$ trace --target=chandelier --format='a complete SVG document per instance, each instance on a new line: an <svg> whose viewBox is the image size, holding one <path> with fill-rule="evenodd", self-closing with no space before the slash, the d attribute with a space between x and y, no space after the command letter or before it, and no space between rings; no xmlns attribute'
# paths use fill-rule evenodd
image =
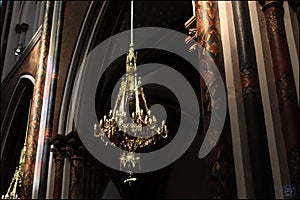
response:
<svg viewBox="0 0 300 200"><path fill-rule="evenodd" d="M24 164L25 158L26 144L26 142L21 151L21 154L19 162L19 166L16 167L13 177L11 181L8 189L6 193L6 194L1 196L1 199L20 199L19 195L21 184L22 175L22 171Z"/></svg>
<svg viewBox="0 0 300 200"><path fill-rule="evenodd" d="M129 51L126 58L126 72L125 77L122 78L114 108L108 112L110 113L99 120L99 124L94 124L94 136L101 139L106 145L109 144L125 150L120 156L120 170L127 172L128 178L124 180L124 183L130 184L137 179L132 177L134 168L138 166L140 170L140 158L137 151L154 144L161 138L167 138L168 134L168 130L164 120L158 125L156 117L151 114L151 110L148 108L144 92L141 86L141 77L138 77L136 69L137 55L134 50L133 37L133 1L131 1L131 39Z"/></svg>

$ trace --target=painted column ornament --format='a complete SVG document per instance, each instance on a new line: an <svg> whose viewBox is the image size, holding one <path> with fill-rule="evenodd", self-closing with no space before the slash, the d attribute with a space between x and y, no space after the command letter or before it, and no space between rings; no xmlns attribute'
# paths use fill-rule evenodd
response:
<svg viewBox="0 0 300 200"><path fill-rule="evenodd" d="M199 45L203 48L198 48L204 51L199 52L199 58L204 55L212 60L217 67L223 79L224 85L226 85L225 76L220 28L220 24L218 6L218 1L195 1L196 25L196 35ZM218 143L213 150L208 156L210 160L210 169L212 184L211 189L212 187L213 198L236 198L234 165L232 151L229 119L227 115L221 136ZM204 67L209 64L203 59L199 59L201 73L206 75L205 76L210 79L205 83L202 77L200 81L201 87L202 113L204 132L205 134L210 123L211 109L213 105L218 111L218 107L222 107L225 102L221 101L216 97L212 103L210 96L214 96L214 94L209 94L208 88L219 87L214 82L215 78L213 72ZM217 121L212 123L218 123Z"/></svg>
<svg viewBox="0 0 300 200"><path fill-rule="evenodd" d="M283 1L260 1L266 20L267 31L272 58L273 68L275 79L281 119L282 128L290 173L291 185L295 187L297 192L295 198L299 199L299 190L300 192L299 183L299 108L296 94L296 90L287 42L283 17L284 14Z"/></svg>
<svg viewBox="0 0 300 200"><path fill-rule="evenodd" d="M53 152L53 156L55 161L55 173L54 182L53 199L61 199L62 188L63 172L64 165L64 161L66 154L66 150L65 146L66 144L64 136L57 134L50 142L53 146L54 147L50 150Z"/></svg>
<svg viewBox="0 0 300 200"><path fill-rule="evenodd" d="M81 142L79 137L77 133L76 132L72 132L66 136L66 152L71 164L70 169L70 177L69 198L72 199L82 199L83 197L83 192L84 186L83 188L84 179L83 174L84 176L84 159L86 152L85 148Z"/></svg>
<svg viewBox="0 0 300 200"><path fill-rule="evenodd" d="M51 29L51 25L53 10L53 2L47 1L46 3L43 21L42 29L42 33L40 41L40 53L39 60L35 77L35 81L32 102L29 121L28 134L26 148L24 170L22 179L21 196L22 199L30 199L32 196L32 191L34 175L35 164L38 138L39 132L40 123L43 98L45 78L45 74L47 63L48 54L49 48L49 42Z"/></svg>

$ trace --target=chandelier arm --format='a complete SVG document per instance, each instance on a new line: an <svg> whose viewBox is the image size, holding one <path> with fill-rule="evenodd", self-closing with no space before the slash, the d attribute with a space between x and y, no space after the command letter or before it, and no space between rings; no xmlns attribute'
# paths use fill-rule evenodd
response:
<svg viewBox="0 0 300 200"><path fill-rule="evenodd" d="M133 152L136 152L136 147L138 138L134 138L133 147Z"/></svg>
<svg viewBox="0 0 300 200"><path fill-rule="evenodd" d="M142 98L143 99L146 111L146 113L148 113L148 109L149 110L146 102L145 95L143 91L143 88L141 88L141 92ZM150 118L150 115L149 116Z"/></svg>
<svg viewBox="0 0 300 200"><path fill-rule="evenodd" d="M140 145L142 149L142 145L146 143L146 142L150 143L146 146L150 146L148 145L153 143L151 142L154 141L157 136L158 138L157 134L156 134L152 136L143 141L144 142Z"/></svg>
<svg viewBox="0 0 300 200"><path fill-rule="evenodd" d="M129 148L127 140L129 138L126 138L126 134L127 133L123 132L122 133L124 138L125 136L125 142L126 140L125 145L125 150L128 151L129 151ZM123 142L124 144L124 141Z"/></svg>
<svg viewBox="0 0 300 200"><path fill-rule="evenodd" d="M164 131L160 134L161 136L161 137L165 139L166 137L167 139L168 133Z"/></svg>
<svg viewBox="0 0 300 200"><path fill-rule="evenodd" d="M118 95L115 105L113 112L113 115L115 115L117 109L117 105L118 105L120 100L119 95ZM118 116L113 116L116 117Z"/></svg>
<svg viewBox="0 0 300 200"><path fill-rule="evenodd" d="M120 103L120 105L119 109L120 107L119 114L122 114L121 117L124 117L122 116L123 114L123 113L121 109L122 108L124 108L125 104L125 94L126 96L125 92L126 94L127 80L128 82L127 78L126 76L125 82L125 86L122 92L122 99Z"/></svg>
<svg viewBox="0 0 300 200"><path fill-rule="evenodd" d="M140 145L140 141L144 141L142 139L137 137L136 141L135 139L135 142L134 153ZM139 142L136 142L137 141Z"/></svg>
<svg viewBox="0 0 300 200"><path fill-rule="evenodd" d="M97 132L97 126L99 125L95 124L94 127L94 136L96 137L100 137L101 135L101 129L97 135L98 130ZM101 128L101 127L100 126L100 128Z"/></svg>
<svg viewBox="0 0 300 200"><path fill-rule="evenodd" d="M137 78L135 73L135 89L136 103L136 113L138 113L139 112L140 113L139 99L138 96L138 91Z"/></svg>
<svg viewBox="0 0 300 200"><path fill-rule="evenodd" d="M12 193L14 195L12 196L17 196L17 193L16 195L17 191L17 188L19 180L19 175L17 175L21 172L20 171L18 167L17 173L15 179L15 181Z"/></svg>
<svg viewBox="0 0 300 200"><path fill-rule="evenodd" d="M13 193L13 191L11 191L12 186L14 183L15 179L17 175L17 168L16 168L12 181L10 183L7 194L6 195L2 195L2 200L4 196L5 197L10 197Z"/></svg>
<svg viewBox="0 0 300 200"><path fill-rule="evenodd" d="M139 148L143 148L143 144L147 143L145 142L147 141L151 138L148 138L144 140L143 139L142 144L141 142L138 146ZM153 137L152 135L151 139Z"/></svg>
<svg viewBox="0 0 300 200"><path fill-rule="evenodd" d="M120 85L119 91L117 97L117 98L113 112L113 114L115 114L119 103L120 101L121 96L122 92L122 85L124 84L124 80L121 81L121 87Z"/></svg>

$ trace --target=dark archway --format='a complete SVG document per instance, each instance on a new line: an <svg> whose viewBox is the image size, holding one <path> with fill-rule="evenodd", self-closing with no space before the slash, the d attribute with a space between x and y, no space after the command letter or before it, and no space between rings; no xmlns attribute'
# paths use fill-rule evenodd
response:
<svg viewBox="0 0 300 200"><path fill-rule="evenodd" d="M1 187L1 194L5 194L13 177L14 172L19 163L20 154L24 143L27 127L29 110L33 92L33 85L32 81L26 78L21 78L17 84L14 91L9 104L8 108L6 109L6 113L1 124Z"/></svg>

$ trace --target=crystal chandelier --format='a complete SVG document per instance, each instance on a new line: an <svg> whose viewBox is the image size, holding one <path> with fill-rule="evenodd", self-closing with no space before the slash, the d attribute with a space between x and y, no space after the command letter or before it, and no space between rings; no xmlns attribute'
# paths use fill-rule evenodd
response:
<svg viewBox="0 0 300 200"><path fill-rule="evenodd" d="M144 92L141 86L141 78L137 76L136 66L137 54L135 54L133 40L133 1L131 1L131 41L129 51L126 58L126 72L125 77L122 78L121 84L113 110L110 110L108 115L104 115L103 119L100 119L99 124L94 124L94 136L100 139L107 144L113 145L125 150L120 156L120 170L127 171L128 177L124 182L130 184L137 179L132 177L132 170L138 166L140 170L140 158L137 151L142 149L151 145L155 145L157 140L161 138L167 138L168 134L168 130L164 120L160 125L157 124L157 120L155 116L151 114L151 110L148 108Z"/></svg>

